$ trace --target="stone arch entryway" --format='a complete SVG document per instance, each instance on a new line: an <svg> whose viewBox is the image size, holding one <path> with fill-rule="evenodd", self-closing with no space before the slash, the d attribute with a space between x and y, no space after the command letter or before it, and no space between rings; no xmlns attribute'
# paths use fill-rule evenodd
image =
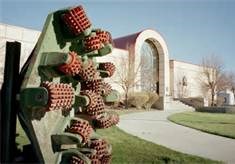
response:
<svg viewBox="0 0 235 164"><path fill-rule="evenodd" d="M154 77L155 75L155 81L153 81L152 85L155 85L155 90L159 95L160 96L158 108L164 109L167 101L169 103L170 87L169 66L169 62L168 51L166 43L163 38L157 31L149 29L140 32L129 35L115 39L114 42L115 47L117 48L119 53L122 54L128 55L128 51L127 47L131 45L135 46L134 47L134 55L135 71L133 72L138 72L137 75L137 81L141 81L141 71L137 70L138 66L142 59L140 58L142 57L141 52L143 46L147 46L152 51L150 55L152 59L149 61L153 62L152 65L152 69L153 67L152 73L149 73ZM136 91L140 91L142 90L142 86L141 82L139 83L138 83L134 89ZM155 59L153 58L156 57Z"/></svg>
<svg viewBox="0 0 235 164"><path fill-rule="evenodd" d="M157 32L153 30L144 30L137 36L135 44L135 59L136 67L141 61L141 54L143 50L143 46L148 46L151 48L152 58L153 65L152 65L154 70L152 72L154 77L155 76L156 77L155 82L158 83L156 87L156 89L159 94L161 103L158 106L163 109L170 94L170 87L169 66L169 62L168 51L166 43L161 35ZM141 78L141 70L138 77ZM137 89L141 91L141 88Z"/></svg>

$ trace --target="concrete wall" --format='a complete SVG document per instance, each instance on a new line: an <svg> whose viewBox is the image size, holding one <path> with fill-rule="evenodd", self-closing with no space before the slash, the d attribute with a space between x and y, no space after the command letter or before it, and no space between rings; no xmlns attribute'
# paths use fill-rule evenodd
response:
<svg viewBox="0 0 235 164"><path fill-rule="evenodd" d="M17 41L21 43L21 55L20 66L22 67L25 62L30 54L36 43L40 34L40 31L38 31L34 30L11 25L3 24L0 23L0 87L1 87L3 80L4 69L5 57L5 51L6 43L7 41L14 42L12 41Z"/></svg>
<svg viewBox="0 0 235 164"><path fill-rule="evenodd" d="M171 94L174 98L178 98L185 97L183 98L192 97L203 97L207 96L207 93L204 93L202 89L201 88L201 84L204 79L205 81L205 77L203 77L203 72L202 74L203 69L201 66L183 62L180 61L170 60L170 74ZM187 85L183 85L183 80L184 76L186 79Z"/></svg>

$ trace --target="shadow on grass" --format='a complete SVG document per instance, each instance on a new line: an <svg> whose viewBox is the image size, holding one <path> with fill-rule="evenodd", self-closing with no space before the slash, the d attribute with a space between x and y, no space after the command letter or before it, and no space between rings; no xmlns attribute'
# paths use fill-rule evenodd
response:
<svg viewBox="0 0 235 164"><path fill-rule="evenodd" d="M184 154L164 147L150 142L146 141L134 136L128 134L121 130L117 127L113 127L108 129L98 130L97 133L106 139L112 144L113 150L113 154L112 163L220 163L215 161L191 155Z"/></svg>

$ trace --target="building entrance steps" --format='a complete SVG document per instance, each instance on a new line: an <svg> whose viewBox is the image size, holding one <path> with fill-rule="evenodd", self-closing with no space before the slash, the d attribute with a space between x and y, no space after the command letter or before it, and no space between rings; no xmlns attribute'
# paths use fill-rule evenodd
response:
<svg viewBox="0 0 235 164"><path fill-rule="evenodd" d="M194 108L181 102L177 100L173 100L173 98L169 96L170 97L165 97L165 109L163 110L177 110L175 111L180 110L184 110L193 111L194 109Z"/></svg>

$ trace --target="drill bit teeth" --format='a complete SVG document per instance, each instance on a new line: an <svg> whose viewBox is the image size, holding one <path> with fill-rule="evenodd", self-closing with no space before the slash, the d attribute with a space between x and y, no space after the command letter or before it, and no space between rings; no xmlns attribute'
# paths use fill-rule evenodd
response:
<svg viewBox="0 0 235 164"><path fill-rule="evenodd" d="M114 114L106 116L102 116L100 117L95 119L94 122L95 126L98 128L108 128L112 126L117 124L119 121L119 116L117 114Z"/></svg>
<svg viewBox="0 0 235 164"><path fill-rule="evenodd" d="M91 164L102 164L97 155L85 154L91 161Z"/></svg>
<svg viewBox="0 0 235 164"><path fill-rule="evenodd" d="M84 91L83 91L82 95L84 95L88 97L90 101L88 107L87 105L86 110L87 114L91 115L92 116L96 116L101 114L104 113L104 107L105 107L102 97L94 92L95 91L86 90Z"/></svg>
<svg viewBox="0 0 235 164"><path fill-rule="evenodd" d="M93 80L91 79L96 79L100 78L99 75L99 73L96 69L92 60L89 60L87 64L82 65L82 68L79 74L82 79L86 81Z"/></svg>
<svg viewBox="0 0 235 164"><path fill-rule="evenodd" d="M72 88L71 84L58 83L58 84L51 82L49 82L47 81L42 83L42 87L46 88L48 92L49 98L47 105L47 110L49 111L53 110L57 110L61 109L62 110L66 110L71 109L72 106L75 98L73 86Z"/></svg>
<svg viewBox="0 0 235 164"><path fill-rule="evenodd" d="M95 140L91 140L90 147L91 148L96 150L96 154L100 160L101 160L104 155L108 154L108 145L107 141L106 141L102 139L93 139Z"/></svg>
<svg viewBox="0 0 235 164"><path fill-rule="evenodd" d="M116 69L114 64L110 62L105 62L107 63L100 63L99 65L99 69L104 70L109 72L109 77L110 77L114 74L115 70Z"/></svg>
<svg viewBox="0 0 235 164"><path fill-rule="evenodd" d="M62 18L66 24L69 28L72 33L77 36L87 29L91 27L91 24L82 6L78 6L70 10L62 16Z"/></svg>
<svg viewBox="0 0 235 164"><path fill-rule="evenodd" d="M106 31L100 30L98 30L97 29L96 34L99 38L102 43L105 44L109 43L111 38L110 34Z"/></svg>
<svg viewBox="0 0 235 164"><path fill-rule="evenodd" d="M81 86L82 90L90 90L96 92L94 93L100 94L102 90L103 86L102 79L95 79L93 80L85 81L81 83Z"/></svg>
<svg viewBox="0 0 235 164"><path fill-rule="evenodd" d="M77 156L72 156L70 162L70 164L85 164L85 161L80 158Z"/></svg>
<svg viewBox="0 0 235 164"><path fill-rule="evenodd" d="M112 90L112 89L111 85L105 82L102 82L102 87L101 85L102 92L101 90L102 95L106 96L110 94Z"/></svg>
<svg viewBox="0 0 235 164"><path fill-rule="evenodd" d="M78 134L82 137L83 140L82 141L83 143L87 143L87 142L89 139L93 130L91 126L90 126L88 121L82 120L73 120L72 119L71 124L66 130L68 132Z"/></svg>
<svg viewBox="0 0 235 164"><path fill-rule="evenodd" d="M104 164L111 164L112 156L111 154L104 154L102 158L101 159L101 163Z"/></svg>
<svg viewBox="0 0 235 164"><path fill-rule="evenodd" d="M59 65L59 70L64 73L68 75L72 75L73 76L78 75L81 69L82 62L80 58L77 57L79 57L76 52L69 52L69 54L70 60L68 64L67 63L60 66Z"/></svg>
<svg viewBox="0 0 235 164"><path fill-rule="evenodd" d="M100 49L102 45L101 46L101 41L99 36L95 35L95 36L86 37L84 41L84 44L87 51L91 51L98 50Z"/></svg>

